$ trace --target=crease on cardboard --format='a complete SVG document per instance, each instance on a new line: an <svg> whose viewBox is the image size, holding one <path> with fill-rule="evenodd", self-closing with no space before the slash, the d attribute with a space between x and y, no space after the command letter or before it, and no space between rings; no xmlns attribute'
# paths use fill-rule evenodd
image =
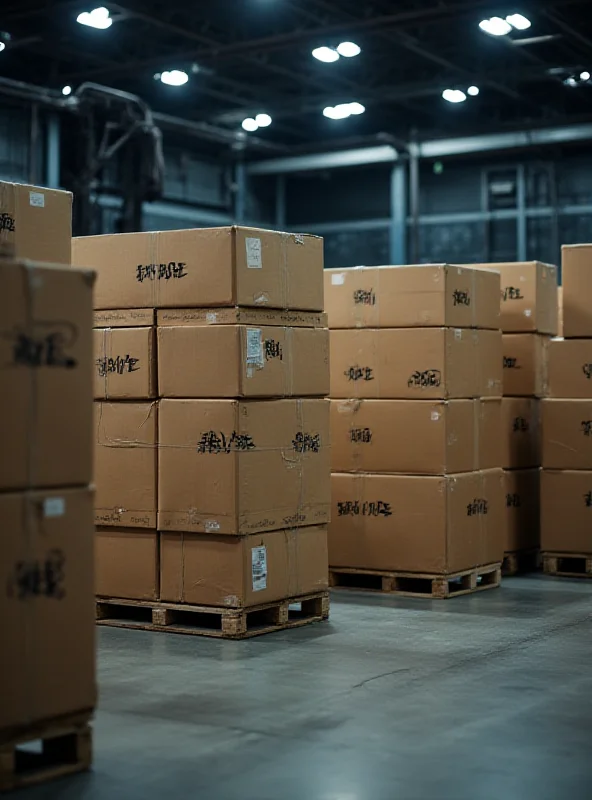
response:
<svg viewBox="0 0 592 800"><path fill-rule="evenodd" d="M157 443L152 444L138 440L126 439L122 439L115 437L109 437L105 431L105 440L101 440L101 432L103 417L103 402L99 401L100 405L99 418L97 424L97 438L96 443L101 446L110 447L133 447L151 449L157 449L161 446ZM155 400L149 403L149 409L147 415L137 428L140 430L150 421L153 412L158 405L158 401Z"/></svg>

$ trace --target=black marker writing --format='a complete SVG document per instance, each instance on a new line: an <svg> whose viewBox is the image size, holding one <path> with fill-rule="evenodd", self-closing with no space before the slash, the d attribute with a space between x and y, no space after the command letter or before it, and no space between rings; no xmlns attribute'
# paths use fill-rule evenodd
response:
<svg viewBox="0 0 592 800"><path fill-rule="evenodd" d="M367 444L372 442L372 433L371 429L367 428L355 428L350 430L350 441L353 443L363 443Z"/></svg>
<svg viewBox="0 0 592 800"><path fill-rule="evenodd" d="M163 280L178 279L188 276L185 270L186 262L168 262L170 263L138 265L136 269L136 281L143 282L146 280Z"/></svg>
<svg viewBox="0 0 592 800"><path fill-rule="evenodd" d="M584 436L588 437L592 436L592 420L586 420L581 422L581 426L582 430Z"/></svg>
<svg viewBox="0 0 592 800"><path fill-rule="evenodd" d="M197 447L197 452L202 453L215 454L224 453L228 454L233 451L246 451L255 449L256 446L251 436L247 434L241 434L234 431L229 436L223 432L218 432L211 430L203 433Z"/></svg>
<svg viewBox="0 0 592 800"><path fill-rule="evenodd" d="M105 377L109 374L113 374L122 375L134 372L139 370L138 364L141 359L133 358L129 354L113 358L102 357L96 360L99 377Z"/></svg>
<svg viewBox="0 0 592 800"><path fill-rule="evenodd" d="M517 508L521 507L521 500L520 496L516 493L508 493L506 496L506 506L509 508Z"/></svg>
<svg viewBox="0 0 592 800"><path fill-rule="evenodd" d="M592 507L592 491L589 491L584 495L585 505L587 507Z"/></svg>
<svg viewBox="0 0 592 800"><path fill-rule="evenodd" d="M520 289L515 287L510 286L504 288L502 292L502 297L504 301L513 300L524 299Z"/></svg>
<svg viewBox="0 0 592 800"><path fill-rule="evenodd" d="M302 432L297 432L292 444L295 451L300 453L311 452L317 453L320 451L321 443L320 434L313 434Z"/></svg>
<svg viewBox="0 0 592 800"><path fill-rule="evenodd" d="M467 505L467 516L484 515L488 514L488 500L481 498L475 498L472 502Z"/></svg>
<svg viewBox="0 0 592 800"><path fill-rule="evenodd" d="M373 372L373 368L365 367L353 366L344 372L344 374L348 379L350 381L356 381L360 380L369 381L374 380Z"/></svg>
<svg viewBox="0 0 592 800"><path fill-rule="evenodd" d="M17 328L13 331L0 334L4 338L12 340L12 362L14 366L24 366L32 368L46 367L71 369L77 367L77 361L66 350L76 342L79 333L76 328L68 323L52 323L34 322L31 330L24 330Z"/></svg>
<svg viewBox="0 0 592 800"><path fill-rule="evenodd" d="M516 417L513 421L513 432L528 432L530 428L529 423L525 418L521 417Z"/></svg>
<svg viewBox="0 0 592 800"><path fill-rule="evenodd" d="M586 378L589 380L592 379L592 363L588 363L583 365L582 369Z"/></svg>
<svg viewBox="0 0 592 800"><path fill-rule="evenodd" d="M437 387L441 385L441 372L438 370L426 370L424 371L417 371L411 375L408 381L408 387L419 388L426 388Z"/></svg>
<svg viewBox="0 0 592 800"><path fill-rule="evenodd" d="M362 289L354 290L353 296L354 302L357 306L358 304L375 306L376 302L376 297L373 289L366 290Z"/></svg>
<svg viewBox="0 0 592 800"><path fill-rule="evenodd" d="M12 573L9 577L7 587L7 593L9 597L16 596L20 601L32 597L45 597L60 600L65 596L65 590L63 584L65 579L64 570L66 559L62 549L51 549L43 559L22 560L17 562Z"/></svg>
<svg viewBox="0 0 592 800"><path fill-rule="evenodd" d="M337 503L338 516L381 516L388 517L392 516L391 504L383 501L366 501L362 503L357 500L355 501L346 501Z"/></svg>
<svg viewBox="0 0 592 800"><path fill-rule="evenodd" d="M517 358L513 357L509 357L503 356L503 368L506 369L522 369L518 364Z"/></svg>
<svg viewBox="0 0 592 800"><path fill-rule="evenodd" d="M0 231L4 231L15 232L15 222L14 217L9 214L5 212L0 214Z"/></svg>
<svg viewBox="0 0 592 800"><path fill-rule="evenodd" d="M470 296L468 291L454 290L453 293L453 306L461 305L470 306Z"/></svg>
<svg viewBox="0 0 592 800"><path fill-rule="evenodd" d="M281 344L277 341L273 339L266 339L264 343L265 351L265 356L266 360L270 360L276 358L283 361L283 350Z"/></svg>

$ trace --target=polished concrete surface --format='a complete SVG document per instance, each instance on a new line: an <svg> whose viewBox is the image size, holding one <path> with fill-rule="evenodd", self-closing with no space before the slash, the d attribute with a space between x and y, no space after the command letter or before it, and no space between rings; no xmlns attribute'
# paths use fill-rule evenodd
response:
<svg viewBox="0 0 592 800"><path fill-rule="evenodd" d="M592 799L592 581L552 579L541 576L507 579L503 588L440 602L348 593L334 594L331 621L241 642L101 628L99 633L100 705L95 727L95 767L92 773L13 795L32 800L149 800L199 798L206 800L574 800Z"/></svg>

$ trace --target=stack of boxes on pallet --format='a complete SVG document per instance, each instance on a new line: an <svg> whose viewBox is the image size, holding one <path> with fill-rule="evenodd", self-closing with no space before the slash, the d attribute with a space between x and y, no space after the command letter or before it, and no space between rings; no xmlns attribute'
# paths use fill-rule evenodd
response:
<svg viewBox="0 0 592 800"><path fill-rule="evenodd" d="M321 238L240 228L227 228L89 237L74 240L74 263L93 265L98 273L95 343L96 451L97 594L106 600L149 601L174 627L176 610L199 607L210 611L224 633L241 636L250 632L246 610L270 604L275 623L289 624L287 600L314 595L310 616L327 616L327 532L330 504L328 332L323 307L323 257ZM116 603L101 608L101 617L111 618Z"/></svg>
<svg viewBox="0 0 592 800"><path fill-rule="evenodd" d="M0 183L0 284L0 368L1 372L0 421L0 636L2 684L0 706L0 792L89 767L91 758L89 722L96 699L94 634L92 476L92 311L93 273L70 269L72 196L68 193L29 186ZM44 753L31 754L27 772L20 772L17 747L39 738L44 741Z"/></svg>
<svg viewBox="0 0 592 800"><path fill-rule="evenodd" d="M516 262L476 265L499 271L501 275L501 326L503 333L502 463L504 469L507 518L505 552L505 570L508 575L536 565L540 543L539 502L541 457L540 404L547 391L547 361L551 337L557 334L557 267L535 262Z"/></svg>
<svg viewBox="0 0 592 800"><path fill-rule="evenodd" d="M504 542L504 511L500 445L500 423L502 380L502 345L499 327L499 273L442 265L326 270L325 293L331 337L332 520L329 535L331 583L439 596L498 585Z"/></svg>
<svg viewBox="0 0 592 800"><path fill-rule="evenodd" d="M541 546L545 571L551 574L592 575L592 538L590 525L592 510L592 245L570 245L562 248L563 320L563 338L554 339L549 346L548 381L547 399L543 400L542 427Z"/></svg>

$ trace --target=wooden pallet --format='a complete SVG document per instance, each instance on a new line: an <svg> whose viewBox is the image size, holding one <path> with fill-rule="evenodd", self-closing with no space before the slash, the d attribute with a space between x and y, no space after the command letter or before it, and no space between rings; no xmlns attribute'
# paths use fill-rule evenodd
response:
<svg viewBox="0 0 592 800"><path fill-rule="evenodd" d="M425 597L435 599L446 599L453 597L499 587L501 580L501 565L497 563L446 575L440 575L394 571L386 572L353 568L330 567L330 588L373 591L411 597Z"/></svg>
<svg viewBox="0 0 592 800"><path fill-rule="evenodd" d="M0 793L42 783L89 769L92 762L92 731L89 723L93 712L85 712L36 724L32 726L11 731L0 732Z"/></svg>
<svg viewBox="0 0 592 800"><path fill-rule="evenodd" d="M503 576L514 576L519 574L538 571L541 566L541 555L538 549L509 552L504 553L504 559L502 565L502 572Z"/></svg>
<svg viewBox="0 0 592 800"><path fill-rule="evenodd" d="M553 553L542 553L544 574L568 577L592 578L592 554Z"/></svg>
<svg viewBox="0 0 592 800"><path fill-rule="evenodd" d="M96 604L97 624L107 626L234 639L244 639L275 631L288 629L328 619L329 613L329 592L321 592L242 609L130 600L97 597Z"/></svg>

